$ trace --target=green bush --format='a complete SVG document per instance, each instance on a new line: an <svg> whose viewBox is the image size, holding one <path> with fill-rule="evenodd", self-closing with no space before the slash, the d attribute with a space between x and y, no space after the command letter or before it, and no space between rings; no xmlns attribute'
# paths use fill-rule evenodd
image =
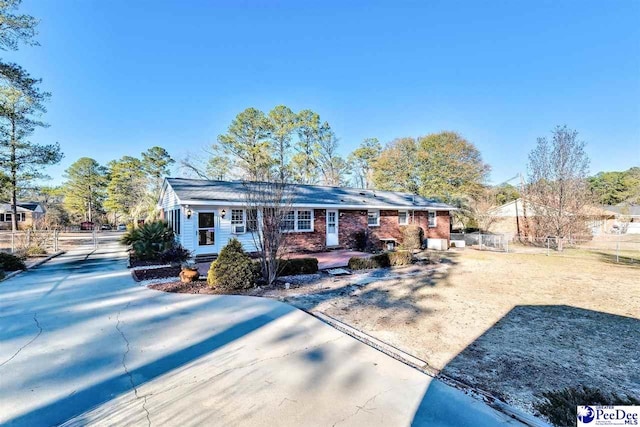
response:
<svg viewBox="0 0 640 427"><path fill-rule="evenodd" d="M356 257L351 258L348 263L348 267L353 270L384 268L392 266L400 266L409 265L413 262L413 257L411 253L407 251L399 251L395 252L387 252L366 258Z"/></svg>
<svg viewBox="0 0 640 427"><path fill-rule="evenodd" d="M159 260L162 253L167 250L175 246L175 237L173 231L166 221L157 221L153 222L147 222L137 228L128 230L122 238L121 242L131 247L133 258L140 260Z"/></svg>
<svg viewBox="0 0 640 427"><path fill-rule="evenodd" d="M316 258L308 257L307 258L285 259L287 260L282 259L278 261L278 275L283 276L295 275L304 274L313 274L318 272L318 261Z"/></svg>
<svg viewBox="0 0 640 427"><path fill-rule="evenodd" d="M178 244L175 246L167 249L160 254L160 259L163 263L168 264L180 264L188 260L191 256L191 252L185 249L182 245Z"/></svg>
<svg viewBox="0 0 640 427"><path fill-rule="evenodd" d="M424 240L424 230L420 226L414 225L409 225L404 227L403 234L403 247L408 250L415 250L422 249Z"/></svg>
<svg viewBox="0 0 640 427"><path fill-rule="evenodd" d="M7 253L3 252L0 252L0 270L3 271L8 271L8 272L20 270L26 270L26 266L23 260L19 257L12 254Z"/></svg>
<svg viewBox="0 0 640 427"><path fill-rule="evenodd" d="M232 290L247 289L254 286L256 278L256 269L255 264L244 250L240 242L236 238L232 238L228 243L221 251L217 259L212 263L208 273L207 280L209 286L222 290Z"/></svg>
<svg viewBox="0 0 640 427"><path fill-rule="evenodd" d="M548 418L551 423L557 426L564 426L575 425L577 417L577 405L583 405L610 406L615 405L640 405L640 400L630 396L619 396L614 393L606 393L596 388L584 387L572 387L543 393L544 401L534 404L535 409Z"/></svg>

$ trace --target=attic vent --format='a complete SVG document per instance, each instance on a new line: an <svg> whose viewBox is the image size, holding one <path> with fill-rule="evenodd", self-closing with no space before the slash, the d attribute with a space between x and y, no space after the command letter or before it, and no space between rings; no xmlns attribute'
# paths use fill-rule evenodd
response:
<svg viewBox="0 0 640 427"><path fill-rule="evenodd" d="M367 195L363 192L358 193L362 196L363 196Z"/></svg>

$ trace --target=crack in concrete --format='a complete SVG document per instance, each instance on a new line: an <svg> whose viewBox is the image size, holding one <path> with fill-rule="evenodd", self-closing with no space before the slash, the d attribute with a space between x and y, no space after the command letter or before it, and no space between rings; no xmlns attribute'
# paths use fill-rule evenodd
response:
<svg viewBox="0 0 640 427"><path fill-rule="evenodd" d="M371 397L361 405L356 405L356 411L352 414L345 417L335 422L332 426L333 427L357 415L361 411L371 414L373 410L377 409L375 407L371 408L367 408L367 405L375 400L379 396L392 390L393 388L388 389L380 392Z"/></svg>
<svg viewBox="0 0 640 427"><path fill-rule="evenodd" d="M146 407L147 401L147 395L140 396L132 375L128 369L126 362L126 357L130 350L130 343L126 336L120 327L121 320L119 319L121 311L125 310L129 307L130 303L129 301L123 310L118 311L116 318L117 322L116 324L116 328L122 337L126 344L126 350L123 354L121 363L126 374L129 378L130 383L135 395L136 399L143 399L142 407L145 412L149 427L151 427L150 413Z"/></svg>
<svg viewBox="0 0 640 427"><path fill-rule="evenodd" d="M35 322L38 329L38 332L35 337L34 337L28 342L17 350L10 358L0 364L0 368L1 367L8 363L12 360L24 349L31 344L42 334L43 330L37 318L37 313L34 313L33 317L34 321Z"/></svg>

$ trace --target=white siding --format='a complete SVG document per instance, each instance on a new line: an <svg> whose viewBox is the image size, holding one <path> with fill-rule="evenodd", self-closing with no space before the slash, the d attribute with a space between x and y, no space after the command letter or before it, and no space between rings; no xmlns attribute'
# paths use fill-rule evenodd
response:
<svg viewBox="0 0 640 427"><path fill-rule="evenodd" d="M233 234L231 224L231 207L227 206L225 207L219 207L218 212L224 209L226 212L225 219L218 216L219 224L216 236L216 245L218 249L218 252L224 247L231 238L236 237L241 243L244 249L248 252L253 252L257 251L255 243L251 233L248 232L240 234Z"/></svg>

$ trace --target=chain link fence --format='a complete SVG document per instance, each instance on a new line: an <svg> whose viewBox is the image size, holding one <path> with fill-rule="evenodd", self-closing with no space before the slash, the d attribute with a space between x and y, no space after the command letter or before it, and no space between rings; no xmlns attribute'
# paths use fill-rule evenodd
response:
<svg viewBox="0 0 640 427"><path fill-rule="evenodd" d="M597 258L609 262L640 265L640 235L627 235L609 234L592 237L583 236L559 238L550 236L540 238L522 237L503 234L476 233L451 233L451 248L469 248L475 250L481 250L503 252L533 254L543 254L547 256L582 257Z"/></svg>

